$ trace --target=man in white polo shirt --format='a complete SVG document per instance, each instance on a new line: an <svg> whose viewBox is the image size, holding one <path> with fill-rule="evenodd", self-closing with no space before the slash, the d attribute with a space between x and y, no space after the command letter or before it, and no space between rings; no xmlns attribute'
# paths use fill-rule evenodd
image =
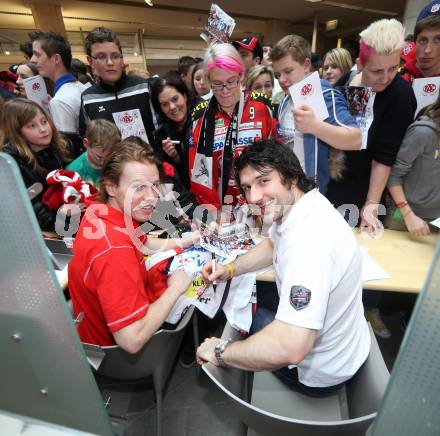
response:
<svg viewBox="0 0 440 436"><path fill-rule="evenodd" d="M72 56L70 44L63 36L50 32L44 32L38 31L30 34L31 39L33 42L33 55L31 61L36 64L40 75L51 80L54 84L54 96L49 102L50 112L56 127L60 132L74 134L78 134L80 109L81 105L81 94L88 87L76 79L70 71Z"/></svg>
<svg viewBox="0 0 440 436"><path fill-rule="evenodd" d="M214 274L209 263L202 272L207 280L225 281L233 276L257 270L273 264L280 301L276 314L264 309L258 311L252 327L257 332L244 341L231 342L213 338L207 339L198 349L198 363L210 362L216 365L226 365L254 371L271 370L290 386L308 395L317 396L329 395L354 376L369 355L370 337L362 306L361 255L355 238L349 226L323 195L318 192L313 182L307 179L295 155L287 146L271 141L259 141L244 151L235 164L237 179L248 203L260 206L265 221L274 220L267 239L230 264L224 266L218 265Z"/></svg>

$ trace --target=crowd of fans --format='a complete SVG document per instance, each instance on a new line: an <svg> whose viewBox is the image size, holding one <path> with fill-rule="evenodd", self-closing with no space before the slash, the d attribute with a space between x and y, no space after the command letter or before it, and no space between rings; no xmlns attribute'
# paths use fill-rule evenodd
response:
<svg viewBox="0 0 440 436"><path fill-rule="evenodd" d="M106 345L116 342L132 352L136 352L163 323L174 302L187 287L189 280L182 272L173 276L166 291L154 301L146 294L141 298L136 290L148 288L148 277L139 264L142 260L140 249L114 229L123 224L124 198L130 194L133 224L135 229L152 215L157 203L145 200L143 192L157 199L158 193L150 191L167 177L179 195L181 217L176 222L189 222L197 205L238 207L245 202L233 172L233 163L245 149L255 142L272 139L288 145L294 152L303 170L335 207L344 213L346 204L356 206L356 220L346 215L350 223L373 233L381 227L380 219L391 228L406 230L417 236L430 233L428 222L440 216L439 164L440 100L416 113L417 102L412 85L414 79L440 76L440 8L430 4L421 11L414 30L414 42L408 54L402 24L394 19L383 19L373 23L360 33L359 53L351 53L343 48L334 48L325 54L320 70L322 92L329 116L322 122L309 106L294 107L288 88L315 70L309 41L299 35L288 35L273 44L261 44L257 37L247 36L230 44L222 43L209 45L203 58L181 57L175 69L158 78L140 70L127 70L118 36L110 28L96 27L85 38L88 66L73 58L69 42L62 36L49 32L34 31L22 48L28 59L2 73L0 92L0 149L17 160L26 187L39 182L44 191L31 201L42 231L54 231L57 216L85 215L78 232L77 250L82 254L71 264L69 279L77 292L72 293L75 312L81 311L84 305L92 306L94 315L80 325L84 340ZM47 176L56 170L76 171L83 181L97 187L98 194L73 205L67 201L59 210L52 209L48 194ZM347 105L346 89L353 86L372 88L374 95L373 116L366 140ZM49 93L45 107L27 99L23 80L38 74L45 79ZM89 226L97 228L99 222L108 238L91 250L85 233ZM104 320L95 300L86 302L82 289L95 288L105 312L112 315ZM364 301L375 313L375 331L386 338L389 334L377 314L377 301ZM115 277L115 269L106 269L116 262L120 265L137 265L135 272ZM110 208L87 214L84 209L104 204ZM131 289L119 305L121 289ZM134 317L125 316L137 307ZM171 238L167 248L176 248ZM150 187L138 180L148 180Z"/></svg>

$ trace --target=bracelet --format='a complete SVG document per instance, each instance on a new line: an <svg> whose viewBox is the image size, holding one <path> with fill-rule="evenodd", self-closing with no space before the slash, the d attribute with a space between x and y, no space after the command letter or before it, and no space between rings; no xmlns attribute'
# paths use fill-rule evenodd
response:
<svg viewBox="0 0 440 436"><path fill-rule="evenodd" d="M401 208L402 208L407 205L408 205L408 201L405 200L397 203L396 202L396 207L400 209Z"/></svg>
<svg viewBox="0 0 440 436"><path fill-rule="evenodd" d="M235 273L235 268L233 267L231 263L228 263L224 265L227 270L228 270L230 278L232 278L234 277L236 272Z"/></svg>

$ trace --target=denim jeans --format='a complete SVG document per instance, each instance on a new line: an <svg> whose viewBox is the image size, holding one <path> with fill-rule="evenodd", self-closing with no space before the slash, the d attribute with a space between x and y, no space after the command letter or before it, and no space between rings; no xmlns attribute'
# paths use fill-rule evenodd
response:
<svg viewBox="0 0 440 436"><path fill-rule="evenodd" d="M312 387L302 384L298 379L298 372L296 367L291 369L284 367L274 371L272 373L290 388L303 394L313 397L323 397L331 395L343 387L346 382L337 385L326 387ZM258 308L254 316L250 331L250 334L254 334L261 330L275 319L275 313L265 307L258 307Z"/></svg>

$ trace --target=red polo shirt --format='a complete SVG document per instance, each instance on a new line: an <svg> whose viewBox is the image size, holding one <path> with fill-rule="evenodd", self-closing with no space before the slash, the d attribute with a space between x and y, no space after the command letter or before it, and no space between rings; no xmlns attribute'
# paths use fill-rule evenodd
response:
<svg viewBox="0 0 440 436"><path fill-rule="evenodd" d="M78 328L79 337L84 342L100 345L111 345L115 343L112 333L125 327L146 315L149 305L155 298L149 293L148 278L143 255L130 236L127 228L138 229L139 224L130 219L127 227L123 213L107 205L96 203L88 208L81 224L73 246L74 255L69 265L68 273L69 279L69 288L76 317L81 311L85 314ZM146 240L146 235L142 234L139 239L143 244Z"/></svg>

